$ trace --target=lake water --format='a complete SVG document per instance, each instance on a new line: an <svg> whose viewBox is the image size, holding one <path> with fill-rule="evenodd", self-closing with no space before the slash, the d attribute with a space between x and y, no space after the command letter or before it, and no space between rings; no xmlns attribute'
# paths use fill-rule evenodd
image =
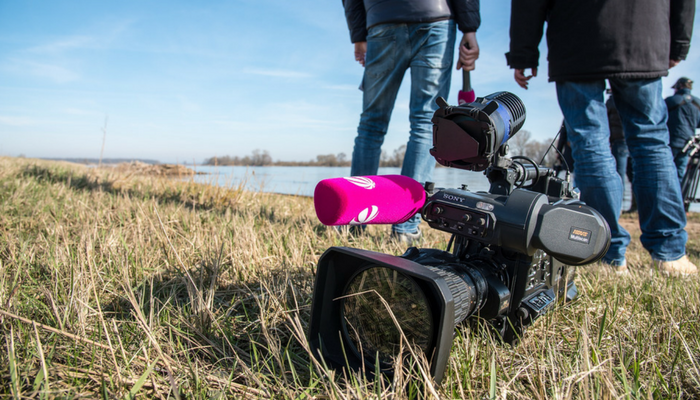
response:
<svg viewBox="0 0 700 400"><path fill-rule="evenodd" d="M209 166L197 166L195 171L204 173L207 175L195 175L195 181L219 186L236 187L243 185L247 190L296 195L311 197L318 182L324 179L350 176L350 167L285 167L275 166L267 167L223 166L219 167ZM459 188L465 183L470 191L486 191L489 187L489 183L483 173L466 171L450 168L436 168L433 176L436 187L449 188ZM379 168L378 175L400 175L400 168Z"/></svg>
<svg viewBox="0 0 700 400"><path fill-rule="evenodd" d="M189 166L204 175L195 175L195 181L214 185L230 187L238 187L242 185L246 190L295 195L311 197L318 182L324 179L350 176L350 167L289 167L273 166L269 167L223 166L218 167L210 166ZM482 172L473 172L450 168L437 167L434 171L433 179L437 188L459 188L465 183L470 191L487 191L490 184ZM623 211L629 208L631 188L629 182L625 182L626 188L622 207ZM400 174L400 168L379 168L378 175ZM690 206L690 212L700 212L700 203L695 203Z"/></svg>
<svg viewBox="0 0 700 400"><path fill-rule="evenodd" d="M350 167L290 167L272 166L268 167L224 166L217 167L211 166L189 166L204 175L195 175L195 181L219 186L236 187L242 185L246 190L305 196L311 197L318 182L326 178L345 177L350 175ZM487 191L489 187L488 181L482 172L473 172L450 168L439 167L435 169L433 177L437 187L444 188L459 188L465 183L470 191ZM623 210L629 209L631 188L628 181L623 202ZM399 174L401 168L380 168L378 174L382 175ZM700 212L700 204L694 202L689 209L693 212Z"/></svg>

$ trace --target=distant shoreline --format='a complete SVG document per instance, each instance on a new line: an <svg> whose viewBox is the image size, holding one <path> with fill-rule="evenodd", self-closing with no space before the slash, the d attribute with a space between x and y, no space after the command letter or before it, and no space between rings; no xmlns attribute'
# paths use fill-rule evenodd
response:
<svg viewBox="0 0 700 400"><path fill-rule="evenodd" d="M119 164L135 162L139 162L152 165L166 164L181 165L190 167L194 166L198 167L202 166L211 167L318 167L341 168L348 168L351 164L343 165L325 165L307 162L281 161L263 165L241 164L221 164L217 165L201 163L181 162L162 162L158 160L151 159L131 158L106 158L101 160L101 164ZM39 159L50 161L65 161L79 164L92 165L100 164L100 160L96 158L50 158L40 157Z"/></svg>
<svg viewBox="0 0 700 400"><path fill-rule="evenodd" d="M100 162L103 164L116 164L127 163L136 161L141 162L146 164L157 165L162 163L157 160L148 159L130 158L106 158L101 160L101 162L99 158L39 158L39 159L51 161L65 161L80 164L84 164L88 165L93 164L100 164Z"/></svg>

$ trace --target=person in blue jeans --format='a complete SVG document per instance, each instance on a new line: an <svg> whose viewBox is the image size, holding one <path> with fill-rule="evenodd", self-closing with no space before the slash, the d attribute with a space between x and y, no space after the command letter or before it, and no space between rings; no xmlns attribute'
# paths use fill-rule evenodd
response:
<svg viewBox="0 0 700 400"><path fill-rule="evenodd" d="M673 154L679 181L683 180L689 162L690 156L689 152L683 152L683 149L689 141L693 139L696 133L696 129L700 129L700 100L691 94L693 81L686 77L681 77L672 87L675 91L674 95L665 99L669 117L667 123L669 131L671 149Z"/></svg>
<svg viewBox="0 0 700 400"><path fill-rule="evenodd" d="M625 140L621 121L613 100L612 95L611 94L605 102L610 134L609 141L612 154L615 159L617 172L623 181L627 173L627 168L629 153ZM609 88L606 92L613 93Z"/></svg>
<svg viewBox="0 0 700 400"><path fill-rule="evenodd" d="M607 111L607 115L610 132L610 145L611 151L616 163L616 168L619 176L621 177L623 185L623 199L625 194L625 177L628 177L630 184L633 180L631 168L627 169L630 163L629 151L625 139L619 114L615 106L611 89L607 89L606 92L609 96L605 103ZM626 212L636 211L636 206L633 193L631 196L631 204L630 209Z"/></svg>
<svg viewBox="0 0 700 400"><path fill-rule="evenodd" d="M689 275L697 273L697 268L684 253L688 235L685 231L686 215L669 143L666 108L662 95L661 77L686 57L689 49L695 11L695 0L603 0L595 2L582 1L512 0L510 32L510 51L506 56L517 83L527 90L529 80L537 74L539 56L538 47L546 20L550 80L555 82L558 101L565 120L576 168L576 182L581 191L581 199L601 213L610 226L612 235L611 245L603 260L621 273L627 273L626 249L630 241L630 235L619 223L623 186L608 144L610 135L604 96L607 79L622 123L626 141L633 164L633 189L638 209L642 244L651 255L655 268L669 275Z"/></svg>
<svg viewBox="0 0 700 400"><path fill-rule="evenodd" d="M362 111L352 156L351 175L377 175L382 147L399 88L406 72L410 69L410 131L401 173L423 183L431 180L435 161L428 151L432 146L432 117L437 108L436 98L448 98L456 37L456 26L462 33L457 68L472 70L480 53L475 33L480 24L479 0L343 0L344 8L352 42L355 48L355 59L365 68L361 86L363 93ZM419 227L420 215L416 214L407 222L392 226L392 235L401 242L412 244L422 238Z"/></svg>

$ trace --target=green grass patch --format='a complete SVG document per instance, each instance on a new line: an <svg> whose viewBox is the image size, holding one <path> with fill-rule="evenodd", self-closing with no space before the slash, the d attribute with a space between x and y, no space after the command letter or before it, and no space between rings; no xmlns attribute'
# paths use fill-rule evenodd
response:
<svg viewBox="0 0 700 400"><path fill-rule="evenodd" d="M700 398L700 283L698 278L670 279L649 274L650 259L634 236L629 252L632 275L621 278L599 264L578 269L579 298L536 322L517 347L501 345L484 333L465 328L457 330L447 375L440 386L424 380L416 368L403 368L392 381L368 382L365 378L331 371L311 358L306 338L315 268L319 256L330 246L342 245L400 255L405 249L389 240L389 228L371 225L361 237L344 237L318 223L311 198L242 191L241 187L225 188L183 180L148 177L72 164L0 157L0 347L0 398L282 398L301 399L408 398L525 399ZM449 237L425 226L426 247L445 248ZM696 263L700 245L691 234L687 251ZM689 222L700 222L693 214Z"/></svg>

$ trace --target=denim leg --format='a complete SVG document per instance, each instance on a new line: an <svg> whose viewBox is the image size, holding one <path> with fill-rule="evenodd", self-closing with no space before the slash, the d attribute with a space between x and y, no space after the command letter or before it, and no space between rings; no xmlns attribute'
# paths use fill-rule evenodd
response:
<svg viewBox="0 0 700 400"><path fill-rule="evenodd" d="M409 65L410 50L408 46L408 37L406 24L383 24L372 28L368 31L366 62L363 80L363 108L353 151L351 169L351 175L377 175L381 153L381 149L401 82Z"/></svg>
<svg viewBox="0 0 700 400"><path fill-rule="evenodd" d="M625 175L626 177L629 153L625 140L616 140L611 143L611 150L616 162L616 166L618 174L622 179L624 185Z"/></svg>
<svg viewBox="0 0 700 400"><path fill-rule="evenodd" d="M634 169L633 188L638 207L642 244L655 260L672 261L681 258L685 253L687 234L684 229L686 224L686 217L676 168L672 158L667 127L667 111L663 100L661 78L637 80L609 79L614 99L621 118Z"/></svg>
<svg viewBox="0 0 700 400"><path fill-rule="evenodd" d="M676 167L677 171L678 178L681 183L686 172L690 157L688 152L683 155L682 148L671 147L672 153L674 159L674 163Z"/></svg>
<svg viewBox="0 0 700 400"><path fill-rule="evenodd" d="M581 198L584 202L600 212L611 228L611 245L603 260L614 265L620 265L625 259L625 252L630 240L630 235L618 222L620 216L623 192L622 180L617 172L615 160L612 155L609 143L610 136L604 97L605 81L573 82L557 82L556 86L559 104L564 116L568 137L571 144L576 174L576 183L581 191Z"/></svg>
<svg viewBox="0 0 700 400"><path fill-rule="evenodd" d="M436 161L429 151L432 146L432 117L438 107L436 101L438 97L448 98L449 92L456 30L454 20L423 24L410 24L409 29L409 37L412 54L410 66L411 74L410 109L410 133L403 162L401 174L412 178L421 183L432 180L432 175ZM420 215L417 214L407 222L393 226L392 230L398 233L415 232L421 220Z"/></svg>

